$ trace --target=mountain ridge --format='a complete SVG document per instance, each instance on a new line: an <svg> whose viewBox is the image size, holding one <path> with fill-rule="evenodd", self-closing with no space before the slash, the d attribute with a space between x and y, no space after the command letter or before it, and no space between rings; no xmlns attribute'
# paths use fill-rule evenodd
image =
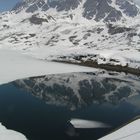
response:
<svg viewBox="0 0 140 140"><path fill-rule="evenodd" d="M49 9L53 9L59 12L65 11L66 12L70 12L75 10L77 9L79 10L75 12L80 12L82 17L83 17L90 20L93 19L96 21L102 21L100 20L109 21L116 21L121 20L122 16L123 18L125 14L126 17L133 17L137 16L139 12L139 8L131 1L127 0L87 0L23 0L23 1L18 3L12 10L18 12L22 11L23 9L28 13L33 13L39 10L42 11L46 11L46 13ZM77 8L80 7L81 9Z"/></svg>
<svg viewBox="0 0 140 140"><path fill-rule="evenodd" d="M83 63L86 64L99 64L107 65L115 67L120 66L118 71L122 71L122 68L132 68L137 70L135 71L139 71L140 67L140 23L140 15L132 17L128 15L127 17L124 10L122 15L121 20L117 20L118 16L113 16L113 20L110 22L112 16L104 15L105 12L100 12L109 9L104 9L100 8L97 10L101 11L95 15L93 19L89 19L82 16L83 5L89 1L97 1L95 0L86 0L81 2L77 9L70 10L66 11L66 10L59 11L55 8L50 8L46 11L39 10L32 12L27 12L27 7L18 12L15 10L0 14L0 48L7 48L19 50L26 54L30 55L39 59L55 61L55 60L63 62L71 62L77 64ZM117 10L118 6L115 4L111 3L111 7L115 7L115 11ZM105 1L116 2L116 0L103 0ZM133 4L136 7L132 2L129 2L133 8ZM92 3L90 3L87 5L92 7ZM117 0L117 2L122 2L122 0ZM88 9L92 13L92 9ZM129 71L123 70L127 73ZM95 17L98 20L94 20ZM104 6L103 2L101 5ZM125 3L120 3L123 5ZM110 6L109 4L106 6ZM94 12L94 6L93 9Z"/></svg>

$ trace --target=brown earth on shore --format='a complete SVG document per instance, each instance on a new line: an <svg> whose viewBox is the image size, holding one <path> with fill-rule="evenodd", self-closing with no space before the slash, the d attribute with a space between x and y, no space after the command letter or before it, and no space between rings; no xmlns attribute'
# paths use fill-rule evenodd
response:
<svg viewBox="0 0 140 140"><path fill-rule="evenodd" d="M70 64L74 64L78 65L91 67L95 68L99 68L111 71L122 72L126 73L127 75L128 73L133 74L139 76L140 76L140 69L137 69L126 66L128 65L124 66L118 65L104 64L99 64L95 61L89 61L91 60L84 61L76 62L65 60L54 60L52 61L66 63Z"/></svg>

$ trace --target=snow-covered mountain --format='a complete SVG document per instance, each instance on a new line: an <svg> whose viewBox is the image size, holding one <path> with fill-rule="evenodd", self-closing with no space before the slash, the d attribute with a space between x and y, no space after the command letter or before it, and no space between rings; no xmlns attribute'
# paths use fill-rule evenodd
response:
<svg viewBox="0 0 140 140"><path fill-rule="evenodd" d="M116 21L121 19L124 15L127 16L133 17L137 15L139 11L138 7L131 2L133 1L127 0L23 0L23 1L18 3L13 9L14 11L19 12L23 10L23 9L28 13L32 13L39 10L43 11L47 11L52 8L52 9L56 9L57 12L67 11L71 13L72 10L73 12L71 16L73 16L78 12L82 16L85 18L89 19L93 19L97 21L103 20L104 21Z"/></svg>
<svg viewBox="0 0 140 140"><path fill-rule="evenodd" d="M0 48L6 48L17 49L23 51L23 53L29 54L40 59L67 61L81 63L88 62L100 64L118 65L121 66L139 69L140 65L140 22L139 7L134 4L133 1L127 0L23 0L14 7L12 11L3 13L1 13L0 18Z"/></svg>
<svg viewBox="0 0 140 140"><path fill-rule="evenodd" d="M18 87L28 91L31 94L43 100L48 104L53 104L59 106L65 106L70 109L73 110L86 106L93 104L100 104L109 103L113 105L118 105L121 101L126 100L140 94L139 79L133 76L129 75L127 76L121 75L117 73L110 73L110 74L104 71L99 71L101 72L89 73L75 73L67 74L55 75L36 77L18 80L13 83Z"/></svg>

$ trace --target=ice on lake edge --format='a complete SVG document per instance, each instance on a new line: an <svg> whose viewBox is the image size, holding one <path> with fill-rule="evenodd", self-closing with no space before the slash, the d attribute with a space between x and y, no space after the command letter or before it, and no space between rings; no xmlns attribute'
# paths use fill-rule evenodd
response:
<svg viewBox="0 0 140 140"><path fill-rule="evenodd" d="M27 138L22 134L13 130L8 129L0 123L0 140L27 140Z"/></svg>

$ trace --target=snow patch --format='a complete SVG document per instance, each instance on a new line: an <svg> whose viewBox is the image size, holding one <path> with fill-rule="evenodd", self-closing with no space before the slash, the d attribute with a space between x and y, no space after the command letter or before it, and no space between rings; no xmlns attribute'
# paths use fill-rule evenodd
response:
<svg viewBox="0 0 140 140"><path fill-rule="evenodd" d="M58 63L54 62L50 62L36 59L27 55L20 54L22 53L18 51L5 50L1 49L0 52L0 84L6 83L19 79L27 77L43 75L56 74L66 73L77 72L89 72L96 71L97 69L85 67L73 65L67 64Z"/></svg>
<svg viewBox="0 0 140 140"><path fill-rule="evenodd" d="M130 123L116 131L98 140L122 140L120 139L127 140L139 140L140 136L140 119L138 119Z"/></svg>
<svg viewBox="0 0 140 140"><path fill-rule="evenodd" d="M27 138L22 134L13 130L10 130L5 127L0 123L0 140L27 140Z"/></svg>

